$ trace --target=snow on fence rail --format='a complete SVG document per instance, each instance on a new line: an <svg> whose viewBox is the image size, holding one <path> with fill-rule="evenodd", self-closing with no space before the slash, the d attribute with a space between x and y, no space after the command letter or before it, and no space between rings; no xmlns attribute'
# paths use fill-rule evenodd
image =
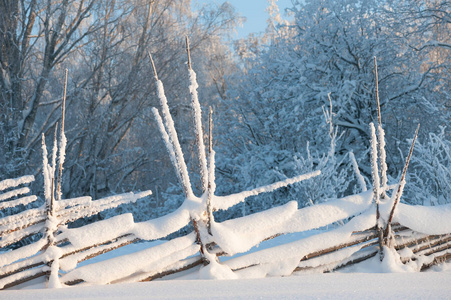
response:
<svg viewBox="0 0 451 300"><path fill-rule="evenodd" d="M28 184L34 181L34 176L31 175L27 176L23 176L18 178L12 179L7 179L0 182L0 210L8 208L12 208L22 204L22 205L26 205L31 203L37 200L37 197L33 195L23 196L24 195L30 193L30 189L27 187L19 187L22 185Z"/></svg>
<svg viewBox="0 0 451 300"><path fill-rule="evenodd" d="M150 195L150 191L117 195L93 201L88 197L61 199L61 175L65 151L64 122L61 127L58 167L56 163L57 148L56 131L51 163L47 160L47 149L43 138L43 166L45 202L43 206L0 218L0 248L4 250L30 236L34 237L33 242L24 246L0 252L0 289L8 288L41 276L48 276L48 287L59 287L62 283L66 285L103 284L147 281L188 270L195 271L203 278L223 278L287 276L297 272L330 272L374 257L389 266L419 271L451 258L451 205L426 208L399 203L403 191L405 174L413 147L413 143L399 184L389 187L386 182L385 143L379 114L378 138L374 127L371 123L373 189L367 192L364 181L360 180L363 193L299 209L295 201L254 214L222 222L215 222L213 211L227 209L243 201L248 197L314 178L320 174L319 170L251 190L226 196L215 196L215 153L212 148L211 110L208 155L205 155L200 106L198 101L196 75L189 64L190 89L195 124L202 192L200 197L194 195L186 165L164 92L164 88L153 67L163 118L155 108L153 112L180 184L185 192L185 200L177 210L165 216L148 221L135 223L132 214L124 214L77 228L67 228L66 224ZM29 188L20 186L33 182L32 175L0 181L0 210L28 204L37 200L36 196L22 196L30 193ZM302 232L323 227L342 220L344 225L289 243L250 253L250 249L265 240L289 233ZM160 240L156 245L134 253L78 267L80 262L141 240ZM194 230L186 235L167 241L162 239L190 224ZM357 177L361 176L354 160L354 169ZM227 260L220 259L226 256L232 256ZM63 121L65 103L63 98ZM190 60L187 40L188 60Z"/></svg>

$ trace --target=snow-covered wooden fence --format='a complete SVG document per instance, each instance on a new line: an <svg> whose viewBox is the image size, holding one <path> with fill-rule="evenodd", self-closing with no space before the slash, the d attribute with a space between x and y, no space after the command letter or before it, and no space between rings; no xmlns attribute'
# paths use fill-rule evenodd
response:
<svg viewBox="0 0 451 300"><path fill-rule="evenodd" d="M419 207L400 203L405 175L413 144L399 183L393 186L387 184L384 134L379 116L378 137L375 128L371 124L373 189L354 195L299 209L296 201L258 213L222 222L215 222L213 211L228 209L249 197L307 180L312 180L320 174L319 170L251 190L225 196L215 196L215 153L212 148L211 111L208 156L204 145L200 106L197 96L197 81L188 56L190 90L194 118L202 192L199 197L194 194L180 144L169 109L162 84L153 67L163 118L156 108L153 112L185 197L183 204L175 211L163 217L143 222L134 222L132 214L124 214L77 228L67 228L67 224L125 203L130 203L149 195L150 191L117 195L94 201L89 197L62 200L60 191L65 147L64 126L61 127L58 171L56 163L57 151L56 130L51 164L47 159L47 150L43 139L43 167L45 204L38 208L29 209L0 219L0 248L9 247L8 251L0 251L0 289L8 288L41 276L48 276L49 286L122 283L153 280L184 271L198 272L201 278L240 278L274 276L288 276L297 272L330 272L374 257L380 265L390 268L409 268L414 271L420 271L432 265L451 258L451 205L436 207ZM25 205L37 200L36 196L22 196L30 193L29 188L22 186L34 181L33 175L0 182L0 209L6 209L20 205ZM345 224L298 240L258 251L249 251L263 241L287 234L319 229L338 222ZM120 247L142 240L156 242L145 250L78 267L79 263ZM166 241L167 236L187 226L191 224L192 232ZM17 243L28 237L33 242L21 247Z"/></svg>
<svg viewBox="0 0 451 300"><path fill-rule="evenodd" d="M376 216L375 204L371 204L361 213L350 220L344 225L332 230L310 236L297 241L241 256L226 261L225 264L238 274L242 272L244 276L287 276L295 272L330 272L374 257L380 252L378 236L375 224ZM393 230L394 240L392 245L393 249L399 250L400 260L413 271L421 271L435 264L451 258L451 204L439 207L420 207L401 204L394 219ZM305 216L301 220L308 220L310 216L327 219L327 217L334 209L322 209L320 205L315 206L321 213L309 213L302 208L297 214ZM317 228L321 226L317 222L313 222L311 228ZM344 207L338 199L336 208ZM371 200L371 195L364 193L359 196L366 196ZM386 252L391 252L387 247Z"/></svg>
<svg viewBox="0 0 451 300"><path fill-rule="evenodd" d="M106 209L113 208L126 203L131 203L150 194L150 192L130 193L92 201L90 197L86 197L56 201L54 219L48 217L46 205L36 208L30 209L14 214L0 218L0 248L4 249L9 246L8 251L0 251L0 288L4 289L51 273L51 265L55 259L62 260L84 253L88 250L82 247L72 247L68 245L63 233L65 228L61 226L98 213ZM0 199L4 200L0 204L2 208L10 208L30 203L37 200L35 195L22 196L30 193L29 187L19 187L33 182L34 176L24 176L16 179L10 179L0 182ZM57 248L51 247L48 235L49 230L56 233L56 240L53 241ZM95 253L105 243L101 242L95 245L90 245L89 249ZM26 238L30 238L31 242L24 246L17 244ZM11 248L12 244L16 246Z"/></svg>
<svg viewBox="0 0 451 300"><path fill-rule="evenodd" d="M212 221L210 238L206 240L207 246L205 250L212 256L221 256L245 253L264 240L283 234L316 229L344 219L353 218L343 226L293 242L230 259L222 263L213 259L205 266L206 261L200 253L201 248L194 232L135 253L76 268L79 262L139 240L156 240L180 229L190 222L190 210L186 204L170 215L144 222L135 223L131 214L125 214L77 228L69 229L63 227L54 239L59 249L59 267L62 271L61 282L70 285L82 283L101 284L150 280L202 265L204 269L210 269L215 265L225 267L240 277L288 276L294 272L328 272L375 256L378 252L378 237L375 228L376 213L371 191L360 194L301 209L294 202L259 213L219 223ZM392 226L396 237L394 248L401 251L402 262L415 261L418 271L450 256L451 231L449 218L451 206L433 207L418 207L400 204L399 211L394 220L400 225ZM44 237L32 244L0 254L1 267L0 284L5 288L42 276L50 274L49 262L53 260L45 248L48 242ZM58 206L57 215L62 224L100 211L104 208L135 200L149 193L134 195L129 194L91 201L88 197L61 201ZM26 236L40 230L29 228L39 224L41 232L46 228L44 218L32 218L33 215L44 215L45 211L43 207L26 211L16 215L16 220L27 218L32 222L26 222L17 231L17 223L9 222L4 218L0 220L4 231L9 225L12 233L26 231L19 236ZM214 197L213 203L221 203L225 197ZM7 234L2 234L2 241L11 241ZM241 193L228 199L244 199Z"/></svg>

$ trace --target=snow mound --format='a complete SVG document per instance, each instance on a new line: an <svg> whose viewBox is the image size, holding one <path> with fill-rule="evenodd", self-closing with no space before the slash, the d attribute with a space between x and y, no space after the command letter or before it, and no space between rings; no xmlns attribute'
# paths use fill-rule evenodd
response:
<svg viewBox="0 0 451 300"><path fill-rule="evenodd" d="M133 253L81 267L62 276L61 279L62 282L68 282L81 280L91 284L107 284L112 282L140 272L154 272L163 271L165 267L196 253L199 251L199 246L195 244L195 234L189 234L189 235L171 240L163 244L159 245Z"/></svg>
<svg viewBox="0 0 451 300"><path fill-rule="evenodd" d="M436 235L441 234L451 233L451 204L427 207L425 206L415 206L399 203L394 216L394 222L398 222L403 225L417 232L427 234L432 234Z"/></svg>
<svg viewBox="0 0 451 300"><path fill-rule="evenodd" d="M134 227L133 216L130 212L126 214L120 215L104 220L89 224L82 227L71 229L67 229L57 238L60 240L68 239L73 246L78 248L82 248L95 245L103 242L108 241L128 233Z"/></svg>

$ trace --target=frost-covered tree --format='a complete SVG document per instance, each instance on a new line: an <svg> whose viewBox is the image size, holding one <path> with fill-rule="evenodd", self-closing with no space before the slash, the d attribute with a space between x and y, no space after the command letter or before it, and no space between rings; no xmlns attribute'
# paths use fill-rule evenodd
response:
<svg viewBox="0 0 451 300"><path fill-rule="evenodd" d="M230 55L222 40L240 20L233 8L229 4L205 6L198 11L191 11L191 1L159 0L93 0L89 1L71 0L23 0L0 2L0 51L1 71L0 128L1 135L0 160L0 179L27 173L40 174L39 146L42 132L48 136L52 134L56 123L59 122L64 69L69 69L66 115L67 156L63 174L63 196L91 195L95 198L108 194L134 189L150 189L163 191L175 178L165 158L150 110L155 104L156 94L152 83L148 52L151 52L159 67L158 73L168 88L168 97L176 99L171 107L178 125L182 125L190 120L185 83L186 73L183 67L186 60L180 53L184 48L184 36L190 35L193 61L199 66L199 80L204 86L202 97L214 102L224 76L229 71ZM182 147L192 147L193 140L182 140Z"/></svg>
<svg viewBox="0 0 451 300"><path fill-rule="evenodd" d="M258 181L271 181L278 176L286 176L295 170L295 157L313 157L314 164L320 164L322 154L328 153L331 145L328 125L323 118L324 111L330 111L329 93L332 100L333 124L338 132L333 151L337 166L330 171L343 172L348 165L347 154L352 151L364 176L369 177L369 123L376 121L375 73L374 56L378 61L379 89L384 128L387 135L387 150L389 175L395 179L404 164L398 148L407 149L406 139L411 137L418 122L422 122L422 132L428 132L449 121L449 114L444 106L450 101L445 86L449 86L449 76L445 71L450 62L449 56L443 55L440 60L432 60L435 47L418 48L418 42L428 43L431 32L429 27L415 27L415 21L400 23L400 18L406 16L395 9L402 5L409 5L410 1L363 1L343 0L335 1L321 0L296 2L291 9L295 21L291 24L282 24L267 33L267 45L260 48L261 54L258 60L253 55L243 56L243 77L239 77L223 104L229 109L224 115L224 136L221 141L222 151L228 159L218 161L221 178L233 189L236 185L255 186ZM352 192L352 188L340 186L341 190L337 192L337 185L330 184L328 188L323 188L321 198ZM275 196L278 202L283 198L304 197L293 189L282 195ZM263 165L272 167L272 175L266 173L262 176ZM246 43L241 43L240 53L252 53L252 48L247 52L243 50ZM417 28L418 32L414 33L412 28ZM298 199L305 202L309 198ZM305 151L308 142L309 152Z"/></svg>
<svg viewBox="0 0 451 300"><path fill-rule="evenodd" d="M178 99L173 106L177 123L181 125L189 121L188 96L183 88L186 75L182 72L185 59L180 53L184 48L184 36L189 35L192 41L193 60L201 66L217 60L220 64L227 58L217 59L225 50L218 37L228 32L237 20L230 6L211 7L201 12L192 12L188 1L157 1L150 4L146 1L134 1L129 16L105 28L106 33L99 32L94 38L92 47L86 48L82 55L83 60L73 77L76 93L87 101L73 104L76 109L85 113L74 115L73 123L83 125L74 130L72 163L68 172L71 194L79 194L89 192L94 196L98 193L116 192L138 188L150 185L160 190L164 190L173 175L169 168L169 162L161 159L162 153L157 134L151 135L156 129L149 108L155 104L156 98L151 79L151 70L148 52L152 53L158 67L158 72L170 91L168 97ZM205 85L210 84L211 88L206 88L206 97L214 91L213 84L205 66L203 77ZM87 83L85 79L87 69L92 75L92 80ZM186 140L181 143L188 148L192 141ZM158 175L152 170L159 170Z"/></svg>
<svg viewBox="0 0 451 300"><path fill-rule="evenodd" d="M101 27L100 20L92 16L96 1L58 0L51 1L31 0L7 0L0 3L0 112L0 130L1 134L0 149L0 178L14 176L24 172L36 172L30 164L30 160L35 151L39 147L41 132L48 132L57 105L47 103L54 99L49 95L56 90L61 91L61 87L54 86L50 88L48 83L52 80L52 73L69 55L83 45L90 35ZM46 116L39 118L40 113Z"/></svg>
<svg viewBox="0 0 451 300"><path fill-rule="evenodd" d="M442 205L451 202L451 141L446 139L445 134L445 128L441 127L438 134L431 132L426 140L421 143L417 143L412 159L412 169L409 173L406 190L407 193L406 198L412 203L422 205Z"/></svg>

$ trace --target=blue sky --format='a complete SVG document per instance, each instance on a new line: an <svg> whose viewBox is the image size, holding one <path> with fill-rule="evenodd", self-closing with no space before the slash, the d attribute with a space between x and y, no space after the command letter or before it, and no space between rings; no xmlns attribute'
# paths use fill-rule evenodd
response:
<svg viewBox="0 0 451 300"><path fill-rule="evenodd" d="M266 22L269 16L266 10L268 4L267 0L228 0L237 10L241 15L247 18L247 20L241 28L237 28L237 34L236 38L242 38L246 36L250 33L263 32L266 27ZM277 3L282 16L285 8L291 6L291 0L279 0ZM226 1L224 0L195 0L192 2L205 3L215 3L220 4Z"/></svg>

